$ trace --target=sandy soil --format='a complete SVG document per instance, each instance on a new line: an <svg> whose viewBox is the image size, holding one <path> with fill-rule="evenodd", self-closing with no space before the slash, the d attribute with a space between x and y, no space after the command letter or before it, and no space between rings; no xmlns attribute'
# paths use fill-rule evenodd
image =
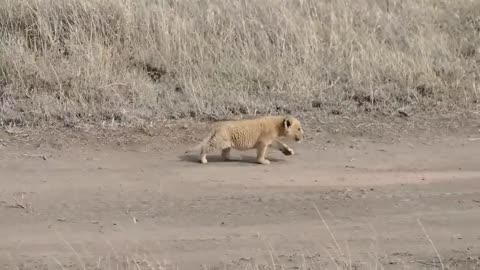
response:
<svg viewBox="0 0 480 270"><path fill-rule="evenodd" d="M245 159L241 162L216 162L219 158L211 157L208 165L197 164L196 157L181 155L186 147L163 149L160 143L115 148L92 144L74 145L56 147L49 144L22 144L3 141L0 152L0 268L5 269L187 269L427 269L444 266L453 269L480 269L480 142L458 134L426 143L418 140L398 140L392 143L380 143L365 138L347 139L343 143L309 140L301 144L292 144L297 154L289 158L278 152L270 152L272 164L266 167L252 163L254 151L232 153Z"/></svg>

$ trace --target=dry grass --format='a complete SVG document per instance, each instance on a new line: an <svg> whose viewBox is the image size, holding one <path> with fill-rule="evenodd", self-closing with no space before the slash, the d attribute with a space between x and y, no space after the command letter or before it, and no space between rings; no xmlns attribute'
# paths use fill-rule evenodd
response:
<svg viewBox="0 0 480 270"><path fill-rule="evenodd" d="M403 110L431 113L479 110L480 96L480 1L466 0L369 0L321 1L307 0L289 1L271 0L261 1L215 0L184 1L178 0L64 0L0 0L0 124L36 124L63 123L68 126L83 122L120 121L126 123L142 123L156 119L193 117L198 118L212 118L243 114L290 113L347 114L374 114L391 115Z"/></svg>

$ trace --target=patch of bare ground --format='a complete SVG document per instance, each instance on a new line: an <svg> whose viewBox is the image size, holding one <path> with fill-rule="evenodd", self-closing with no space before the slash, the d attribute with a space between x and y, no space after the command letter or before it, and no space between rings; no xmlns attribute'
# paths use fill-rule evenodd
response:
<svg viewBox="0 0 480 270"><path fill-rule="evenodd" d="M340 117L314 123L312 118L304 117L309 135L304 143L291 145L297 154L288 158L277 152L270 152L271 166L255 165L252 152L232 152L243 159L238 162L224 162L214 156L208 166L199 164L196 156L183 156L184 149L200 139L207 125L186 120L153 124L147 129L135 130L114 126L99 128L31 130L8 127L1 131L0 172L0 265L6 269L146 269L434 269L477 269L479 265L480 172L477 158L480 153L480 125L471 118L460 121L428 121L417 116L415 125L406 123L404 118L376 123L370 119L344 119Z"/></svg>
<svg viewBox="0 0 480 270"><path fill-rule="evenodd" d="M140 125L127 125L123 123L112 121L108 123L80 124L74 127L66 127L60 124L39 127L17 126L13 125L3 126L0 130L0 139L5 144L27 144L39 146L43 144L59 149L73 145L92 144L117 148L122 147L140 147L153 150L171 150L186 147L199 141L205 136L209 128L215 121L250 118L258 117L257 116L241 116L202 121L191 119L153 121ZM421 141L428 144L435 142L438 138L449 137L454 137L460 134L471 136L474 141L480 128L480 118L476 113L448 114L443 117L420 114L408 116L391 116L387 117L375 115L361 116L331 116L303 113L298 117L305 127L306 131L306 141L313 143L322 144L326 142L347 143L353 139L360 138L375 140L379 142L389 142L406 140Z"/></svg>

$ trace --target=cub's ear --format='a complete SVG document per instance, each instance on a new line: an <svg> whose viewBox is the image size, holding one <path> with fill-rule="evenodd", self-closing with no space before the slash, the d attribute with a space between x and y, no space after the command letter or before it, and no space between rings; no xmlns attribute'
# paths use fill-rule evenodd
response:
<svg viewBox="0 0 480 270"><path fill-rule="evenodd" d="M284 121L284 123L283 123L286 129L290 128L292 124L292 122L289 118L285 118Z"/></svg>

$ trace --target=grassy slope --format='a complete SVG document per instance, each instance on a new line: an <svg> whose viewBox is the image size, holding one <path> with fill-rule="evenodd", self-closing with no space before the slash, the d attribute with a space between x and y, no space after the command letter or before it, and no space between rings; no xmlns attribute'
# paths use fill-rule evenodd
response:
<svg viewBox="0 0 480 270"><path fill-rule="evenodd" d="M69 125L89 121L119 120L125 123L139 123L157 118L220 117L239 114L290 113L296 114L318 112L319 116L330 113L339 114L378 113L391 116L401 108L429 113L441 113L449 111L480 110L480 1L462 0L402 0L288 1L272 0L256 1L222 0L179 1L171 0L64 0L1 0L0 11L0 123L34 124L63 123Z"/></svg>

